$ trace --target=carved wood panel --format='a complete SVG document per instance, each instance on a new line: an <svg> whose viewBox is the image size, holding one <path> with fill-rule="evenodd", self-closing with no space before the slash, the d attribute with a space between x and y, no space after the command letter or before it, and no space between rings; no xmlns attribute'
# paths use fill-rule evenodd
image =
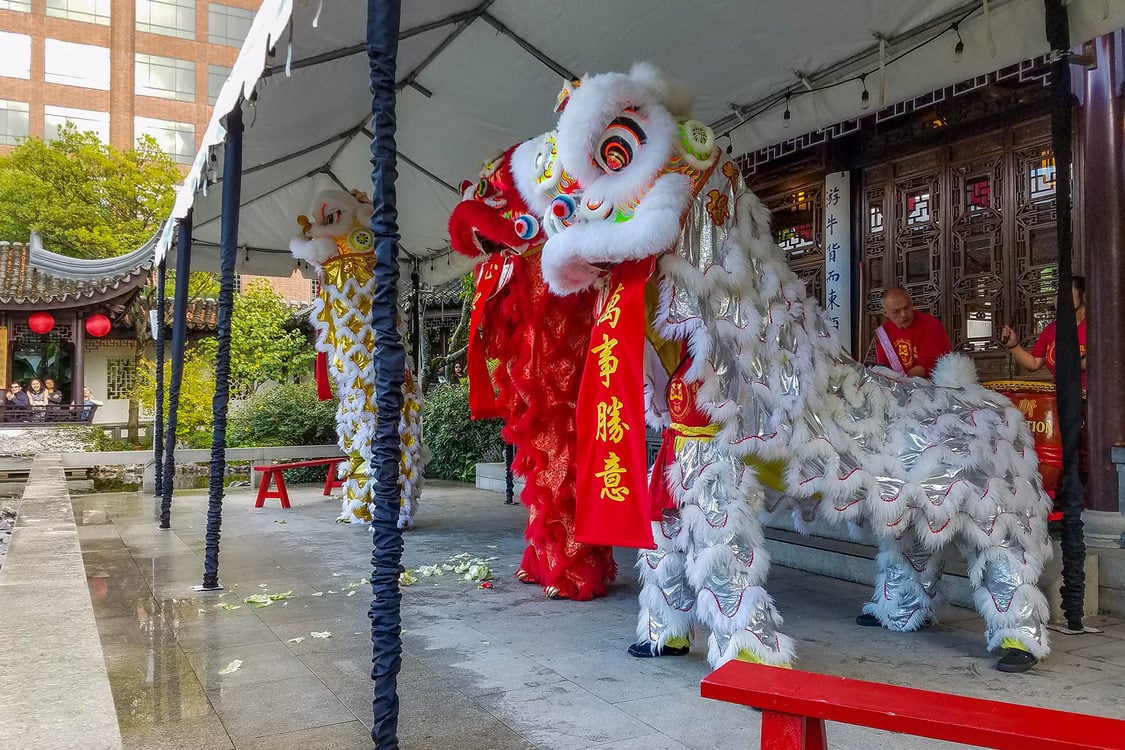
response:
<svg viewBox="0 0 1125 750"><path fill-rule="evenodd" d="M784 191L761 196L764 204L771 211L773 240L786 252L787 265L805 282L808 293L824 307L824 251L823 234L824 230L823 179L802 183L796 187L787 187Z"/></svg>
<svg viewBox="0 0 1125 750"><path fill-rule="evenodd" d="M946 326L953 348L974 357L981 379L1016 376L997 338L1005 323L1015 326L1028 346L1054 316L1057 252L1055 229L1054 163L1048 121L1042 118L916 154L903 156L865 168L859 208L865 214L860 253L863 275L860 341L866 344L881 321L881 296L886 287L903 286L911 293L916 308L936 314ZM1081 259L1076 251L1075 268L1081 268Z"/></svg>

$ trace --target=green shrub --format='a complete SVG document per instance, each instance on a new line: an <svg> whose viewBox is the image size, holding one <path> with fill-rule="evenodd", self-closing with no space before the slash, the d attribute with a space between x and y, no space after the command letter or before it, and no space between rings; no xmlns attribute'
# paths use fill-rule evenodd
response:
<svg viewBox="0 0 1125 750"><path fill-rule="evenodd" d="M500 460L503 453L503 443L500 436L501 420L471 420L468 404L468 383L464 382L457 384L445 384L428 391L423 409L423 443L433 456L425 472L428 477L469 482L475 479L475 463Z"/></svg>
<svg viewBox="0 0 1125 750"><path fill-rule="evenodd" d="M229 447L250 447L296 445L323 445L336 443L336 400L318 402L315 384L311 382L279 385L256 393L231 413L227 428L227 443Z"/></svg>

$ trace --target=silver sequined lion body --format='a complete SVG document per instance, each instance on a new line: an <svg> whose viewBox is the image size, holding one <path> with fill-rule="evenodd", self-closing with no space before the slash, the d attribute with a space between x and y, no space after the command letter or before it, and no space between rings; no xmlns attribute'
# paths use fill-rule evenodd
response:
<svg viewBox="0 0 1125 750"><path fill-rule="evenodd" d="M697 620L711 629L709 659L716 665L735 657L775 664L790 663L794 646L765 587L769 561L763 542L760 515L785 504L801 529L817 520L868 527L879 544L875 595L863 609L891 630L914 630L932 622L943 553L957 544L967 559L977 608L985 619L988 648L1018 647L1038 659L1046 655L1048 605L1037 584L1044 562L1051 556L1046 517L1050 506L1039 476L1032 437L1021 413L1003 397L977 385L971 361L954 354L943 359L930 381L863 367L844 352L837 335L769 235L769 213L715 146L706 127L687 119L686 100L643 64L630 73L589 76L575 87L558 122L558 165L580 185L565 221L545 219L550 236L543 250L543 272L555 293L566 294L601 282L607 266L656 255L646 366L646 402L649 425L675 434L675 457L664 474L676 507L666 510L655 531L657 549L639 553L642 588L638 636L656 653L688 636ZM670 416L664 389L678 366L682 381L693 384L696 408L710 419L709 430L684 431Z"/></svg>

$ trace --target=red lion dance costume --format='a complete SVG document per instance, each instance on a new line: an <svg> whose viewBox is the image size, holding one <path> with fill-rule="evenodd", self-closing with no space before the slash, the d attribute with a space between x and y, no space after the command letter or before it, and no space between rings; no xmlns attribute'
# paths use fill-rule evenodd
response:
<svg viewBox="0 0 1125 750"><path fill-rule="evenodd" d="M525 479L521 500L530 512L525 536L528 544L516 577L523 582L542 585L547 597L586 600L606 594L606 583L615 579L616 567L611 548L577 543L574 538L576 495L576 446L575 407L594 308L592 292L563 298L549 293L541 272L539 251L546 239L537 220L551 203L543 191L559 189L557 175L552 174L554 138L549 134L513 147L483 168L479 182L463 185L463 200L453 211L449 224L452 249L473 258L488 254L478 267L468 353L470 404L474 418L501 417L504 421L503 438L516 448L515 473ZM485 360L499 360L490 374Z"/></svg>

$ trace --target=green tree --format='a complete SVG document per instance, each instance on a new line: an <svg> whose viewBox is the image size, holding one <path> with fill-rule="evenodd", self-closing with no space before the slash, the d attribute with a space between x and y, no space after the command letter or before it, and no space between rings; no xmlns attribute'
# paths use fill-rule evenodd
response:
<svg viewBox="0 0 1125 750"><path fill-rule="evenodd" d="M213 356L197 345L189 348L185 353L183 372L177 416L177 436L179 441L191 447L211 447L212 405L215 387ZM135 387L135 398L150 409L155 405L155 363L142 359ZM171 362L166 360L164 364L164 409L167 416L169 405L169 389L171 381Z"/></svg>
<svg viewBox="0 0 1125 750"><path fill-rule="evenodd" d="M140 138L135 149L123 151L102 143L93 132L80 132L68 122L52 142L29 137L0 159L0 238L28 238L31 232L39 232L45 247L60 254L82 258L108 258L135 250L151 238L172 209L175 185L183 178L177 166L148 135Z"/></svg>
<svg viewBox="0 0 1125 750"><path fill-rule="evenodd" d="M300 330L286 328L286 324L292 316L293 309L285 304L280 294L262 280L257 280L246 290L234 297L231 337L231 360L230 379L233 394L248 396L256 386L267 381L288 382L308 374L315 355L314 347ZM217 349L217 340L209 339L198 343L198 347L214 360Z"/></svg>

